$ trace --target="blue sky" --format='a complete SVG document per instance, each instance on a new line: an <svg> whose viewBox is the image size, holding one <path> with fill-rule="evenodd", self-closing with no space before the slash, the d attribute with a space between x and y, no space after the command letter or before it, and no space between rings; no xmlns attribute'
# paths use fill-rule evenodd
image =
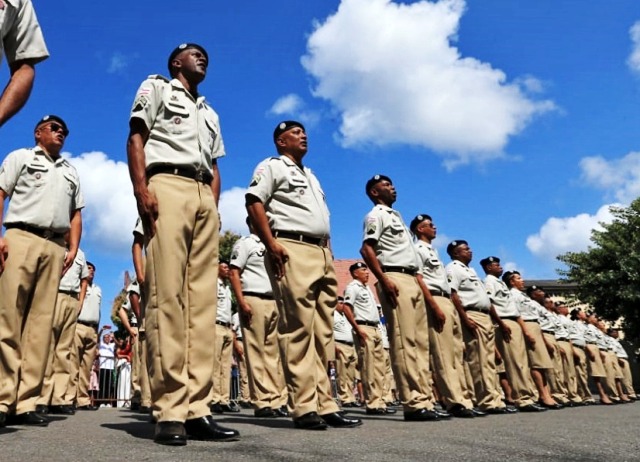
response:
<svg viewBox="0 0 640 462"><path fill-rule="evenodd" d="M71 131L65 149L80 173L87 204L82 248L97 266L97 283L103 287L103 323L130 263L131 232L136 214L127 172L125 147L129 111L137 87L148 74L165 73L168 53L181 42L194 41L208 48L210 59L209 74L200 89L220 115L227 156L220 161L223 189L221 210L224 229L244 232L243 194L256 163L275 152L270 138L274 126L282 119L296 118L306 123L310 148L305 160L323 183L332 215L333 248L337 258L357 258L363 217L371 207L363 191L365 181L377 172L391 176L399 192L396 206L408 222L417 213L430 213L438 226L440 248L452 239L467 239L475 253L473 265L486 255L500 256L508 268L519 268L528 279L555 278L555 254L587 248L590 229L609 219L608 204L627 204L640 193L640 148L637 134L640 123L640 24L640 3L635 0L552 1L472 0L425 1L345 0L202 2L134 1L123 7L107 2L33 0L52 57L37 67L36 85L27 107L0 131L2 157L14 149L31 145L33 124L44 114L55 113L66 119ZM0 79L7 80L7 66L3 63Z"/></svg>

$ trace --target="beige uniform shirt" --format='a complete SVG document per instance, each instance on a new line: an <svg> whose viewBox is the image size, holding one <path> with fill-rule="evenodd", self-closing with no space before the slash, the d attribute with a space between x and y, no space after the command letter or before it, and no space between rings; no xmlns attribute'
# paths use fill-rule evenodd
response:
<svg viewBox="0 0 640 462"><path fill-rule="evenodd" d="M485 286L490 299L499 317L506 317L510 318L519 317L520 314L512 297L509 289L505 283L501 280L492 275L487 275L484 281Z"/></svg>
<svg viewBox="0 0 640 462"><path fill-rule="evenodd" d="M465 309L469 307L474 307L483 310L489 310L491 303L486 289L482 283L475 270L465 265L457 260L455 260L446 265L447 275L451 289L456 291Z"/></svg>
<svg viewBox="0 0 640 462"><path fill-rule="evenodd" d="M609 337L609 341L611 348L615 353L618 358L627 359L628 359L628 354L619 341L619 340L612 337Z"/></svg>
<svg viewBox="0 0 640 462"><path fill-rule="evenodd" d="M432 245L419 239L415 244L415 247L421 263L420 267L420 271L427 286L431 290L435 290L443 293L450 294L450 289L444 264L440 260L438 252Z"/></svg>
<svg viewBox="0 0 640 462"><path fill-rule="evenodd" d="M129 285L126 290L127 294L126 300L124 305L125 309L128 313L130 322L133 324L137 325L138 321L136 316L132 308L129 298L129 294L134 293L140 296L140 288L137 280L133 280Z"/></svg>
<svg viewBox="0 0 640 462"><path fill-rule="evenodd" d="M272 296L273 293L270 281L266 270L264 258L266 252L264 244L260 240L258 236L252 234L249 236L243 237L236 242L233 248L230 264L241 271L241 280L243 292L250 292Z"/></svg>
<svg viewBox="0 0 640 462"><path fill-rule="evenodd" d="M217 286L217 308L216 321L230 324L232 320L232 305L231 292L229 286L222 281L218 277Z"/></svg>
<svg viewBox="0 0 640 462"><path fill-rule="evenodd" d="M352 331L352 327L349 323L345 315L337 310L335 310L333 317L334 321L333 328L334 336L335 340L352 344L354 343L353 335Z"/></svg>
<svg viewBox="0 0 640 462"><path fill-rule="evenodd" d="M344 296L344 303L350 306L353 310L356 321L362 321L378 323L380 320L375 299L371 289L366 285L357 280L353 280L346 286Z"/></svg>
<svg viewBox="0 0 640 462"><path fill-rule="evenodd" d="M585 347L586 342L585 341L584 332L586 328L585 324L580 321L575 320L571 320L565 317L566 321L568 322L567 327L569 334L569 338L574 345L581 347Z"/></svg>
<svg viewBox="0 0 640 462"><path fill-rule="evenodd" d="M78 321L89 323L94 323L98 324L100 320L100 310L102 294L100 287L94 284L88 285L82 309L78 318Z"/></svg>
<svg viewBox="0 0 640 462"><path fill-rule="evenodd" d="M4 8L0 9L0 62L5 54L10 64L27 59L39 61L46 59L49 55L31 0L4 0Z"/></svg>
<svg viewBox="0 0 640 462"><path fill-rule="evenodd" d="M54 161L39 146L32 149L21 149L11 152L5 159L0 168L0 188L10 197L10 201L4 224L14 224L21 223L59 233L63 233L70 229L70 219L72 212L84 207L84 200L81 192L79 177L75 168L65 159L61 157Z"/></svg>
<svg viewBox="0 0 640 462"><path fill-rule="evenodd" d="M306 167L302 169L286 156L267 158L257 166L247 193L257 198L264 204L270 227L272 231L283 231L303 234L315 238L328 238L330 234L329 212L326 202L325 195L317 179L310 169Z"/></svg>
<svg viewBox="0 0 640 462"><path fill-rule="evenodd" d="M213 160L225 155L218 116L202 95L195 100L178 79L169 80L159 75L152 75L140 85L129 117L142 119L149 131L149 137L144 147L146 168L158 164L185 166L201 171L212 172Z"/></svg>
<svg viewBox="0 0 640 462"><path fill-rule="evenodd" d="M521 291L515 288L511 288L510 290L512 298L521 316L524 321L539 321L541 313L546 310Z"/></svg>
<svg viewBox="0 0 640 462"><path fill-rule="evenodd" d="M79 295L81 287L81 280L87 278L89 275L89 270L86 261L85 253L80 249L78 249L75 259L72 265L62 277L59 286L59 291L73 292Z"/></svg>
<svg viewBox="0 0 640 462"><path fill-rule="evenodd" d="M377 205L365 216L364 223L364 232L363 241L376 240L375 248L376 256L379 262L383 266L394 266L417 270L421 265L409 231L406 226L399 212L389 207L382 205Z"/></svg>

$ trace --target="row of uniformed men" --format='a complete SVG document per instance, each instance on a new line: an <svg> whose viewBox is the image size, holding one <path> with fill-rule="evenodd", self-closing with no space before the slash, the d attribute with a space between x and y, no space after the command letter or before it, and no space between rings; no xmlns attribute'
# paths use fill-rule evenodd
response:
<svg viewBox="0 0 640 462"><path fill-rule="evenodd" d="M410 229L415 238L416 266L383 265L383 272L417 274L424 284L422 291L425 298L433 301L428 310L431 317L430 330L421 334L429 338L430 368L436 390L449 414L459 417L473 417L487 413L534 412L593 402L587 383L587 367L598 388L602 403L629 402L635 397L626 352L615 339L607 336L593 326L598 322L594 314L590 316L591 324L568 320L566 306L558 301L555 305L539 287L532 286L523 294L524 282L517 271L504 273L498 257L487 257L480 262L487 275L483 283L469 265L472 255L467 242L462 240L452 241L446 249L453 261L445 266L431 243L436 236L436 228L430 216L421 213L412 220ZM354 279L345 290L345 319L338 318L337 326L350 322L354 334L351 339L338 326L336 340L340 343L357 344L361 376L365 391L367 414L395 413L384 405L381 385L384 362L374 331L379 320L373 295L367 285L369 268L360 261L349 268ZM347 357L339 355L342 388L348 390L354 387ZM365 242L377 229L379 221L371 220L371 213L365 223ZM497 375L503 377L505 402L512 405L504 405ZM392 186L389 178L380 176L380 181ZM349 403L352 399L345 393L342 401ZM601 383L601 377L607 377L605 390ZM411 253L408 246L406 263L410 262ZM383 301L386 294L380 290L379 295ZM577 311L573 315L584 317L584 313Z"/></svg>

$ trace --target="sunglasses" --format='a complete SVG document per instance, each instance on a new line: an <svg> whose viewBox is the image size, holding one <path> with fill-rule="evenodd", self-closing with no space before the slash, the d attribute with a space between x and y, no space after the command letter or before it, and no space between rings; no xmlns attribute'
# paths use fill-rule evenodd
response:
<svg viewBox="0 0 640 462"><path fill-rule="evenodd" d="M51 123L48 127L51 132L57 132L61 131L64 136L67 137L69 133L69 131L63 126L57 123Z"/></svg>

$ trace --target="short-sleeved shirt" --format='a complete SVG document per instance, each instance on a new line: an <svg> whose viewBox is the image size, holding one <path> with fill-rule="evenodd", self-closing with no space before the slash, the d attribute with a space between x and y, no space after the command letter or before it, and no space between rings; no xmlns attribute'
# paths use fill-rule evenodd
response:
<svg viewBox="0 0 640 462"><path fill-rule="evenodd" d="M326 201L325 195L316 177L308 167L301 168L287 156L283 155L279 157L273 157L263 160L255 169L247 194L255 197L263 203L271 230L298 233L317 238L328 238L330 234L330 216Z"/></svg>
<svg viewBox="0 0 640 462"><path fill-rule="evenodd" d="M546 333L551 333L555 334L557 327L556 323L555 323L553 318L554 314L547 310L547 309L540 305L540 309L539 313L540 315L538 321L542 330L548 332Z"/></svg>
<svg viewBox="0 0 640 462"><path fill-rule="evenodd" d="M569 335L569 339L573 345L580 347L584 347L585 345L584 331L587 327L582 322L575 320L571 320L563 316L566 327Z"/></svg>
<svg viewBox="0 0 640 462"><path fill-rule="evenodd" d="M144 147L146 168L156 165L176 165L189 167L199 171L212 172L213 160L225 155L225 153L218 116L202 95L195 99L177 78L170 80L158 75L152 75L139 86L130 115L131 119L137 118L142 120L149 131L149 137Z"/></svg>
<svg viewBox="0 0 640 462"><path fill-rule="evenodd" d="M618 358L627 359L628 359L628 354L619 341L619 340L612 337L610 337L609 340L611 348L615 353Z"/></svg>
<svg viewBox="0 0 640 462"><path fill-rule="evenodd" d="M600 331L594 326L592 324L586 323L585 324L586 328L584 332L585 342L593 344L597 344Z"/></svg>
<svg viewBox="0 0 640 462"><path fill-rule="evenodd" d="M29 149L21 149L11 152L5 159L0 168L0 188L11 198L4 222L5 225L21 223L44 229L51 230L58 233L63 233L70 229L70 220L72 212L84 207L84 201L81 191L79 177L75 168L65 159L61 157L54 160L39 147Z"/></svg>
<svg viewBox="0 0 640 462"><path fill-rule="evenodd" d="M86 293L82 309L78 318L78 321L89 323L94 323L98 324L100 320L100 308L102 295L100 287L94 284L88 284Z"/></svg>
<svg viewBox="0 0 640 462"><path fill-rule="evenodd" d="M264 257L266 252L264 245L257 235L252 234L238 240L234 245L230 261L230 265L241 270L241 280L243 292L250 292L267 295L273 295L272 287L266 270Z"/></svg>
<svg viewBox="0 0 640 462"><path fill-rule="evenodd" d="M139 216L136 221L136 223L134 227L133 234L134 236L138 235L144 237L144 231L141 218Z"/></svg>
<svg viewBox="0 0 640 462"><path fill-rule="evenodd" d="M520 317L520 313L513 298L512 298L510 290L504 282L492 275L487 275L484 281L485 286L490 299L499 317L507 317L509 318Z"/></svg>
<svg viewBox="0 0 640 462"><path fill-rule="evenodd" d="M420 272L424 281L429 289L439 291L443 293L450 294L450 289L444 264L442 262L436 249L430 244L419 239L415 244L416 251L419 257L421 265Z"/></svg>
<svg viewBox="0 0 640 462"><path fill-rule="evenodd" d="M237 313L233 313L232 318L231 325L232 323L232 328L234 331L236 335L236 339L240 340L243 338L240 320L239 318L239 314L236 312Z"/></svg>
<svg viewBox="0 0 640 462"><path fill-rule="evenodd" d="M553 321L555 326L554 330L556 339L568 339L569 335L568 329L563 320L563 318L566 319L565 317L560 315L556 313L551 313Z"/></svg>
<svg viewBox="0 0 640 462"><path fill-rule="evenodd" d="M217 308L216 321L230 324L232 320L232 305L231 292L227 284L225 284L222 280L218 278L217 285Z"/></svg>
<svg viewBox="0 0 640 462"><path fill-rule="evenodd" d="M49 54L31 0L4 0L4 8L0 10L0 62L5 54L10 65L19 61L28 60L42 61L47 58Z"/></svg>
<svg viewBox="0 0 640 462"><path fill-rule="evenodd" d="M344 298L344 303L353 308L354 314L356 321L362 321L378 323L380 318L374 296L370 288L366 285L356 280L354 280L349 283L345 289Z"/></svg>
<svg viewBox="0 0 640 462"><path fill-rule="evenodd" d="M129 315L130 322L137 325L138 323L137 317L133 311L132 306L129 299L130 294L135 294L140 296L140 287L138 281L134 279L128 286L126 290L127 294L126 300L123 306Z"/></svg>
<svg viewBox="0 0 640 462"><path fill-rule="evenodd" d="M337 310L334 310L334 322L333 327L334 337L336 341L339 341L353 344L354 342L352 328L347 319L345 315Z"/></svg>
<svg viewBox="0 0 640 462"><path fill-rule="evenodd" d="M59 286L59 291L70 292L78 294L80 293L81 285L81 280L89 277L89 270L86 262L86 258L84 252L78 248L76 256L72 265L62 277Z"/></svg>
<svg viewBox="0 0 640 462"><path fill-rule="evenodd" d="M398 211L384 205L378 204L365 216L363 242L374 240L376 257L382 266L394 266L417 270L421 267L420 260L413 243L411 235Z"/></svg>
<svg viewBox="0 0 640 462"><path fill-rule="evenodd" d="M515 288L510 288L511 294L517 308L521 316L524 321L533 321L538 322L540 318L542 311L547 311L546 310L524 293Z"/></svg>
<svg viewBox="0 0 640 462"><path fill-rule="evenodd" d="M603 332L596 328L597 332L596 331L597 340L596 342L599 349L604 350L609 350L609 344L607 340L607 336Z"/></svg>
<svg viewBox="0 0 640 462"><path fill-rule="evenodd" d="M474 269L469 267L458 260L454 260L445 266L449 282L452 291L456 291L464 308L473 307L482 310L488 311L492 305L486 289Z"/></svg>

